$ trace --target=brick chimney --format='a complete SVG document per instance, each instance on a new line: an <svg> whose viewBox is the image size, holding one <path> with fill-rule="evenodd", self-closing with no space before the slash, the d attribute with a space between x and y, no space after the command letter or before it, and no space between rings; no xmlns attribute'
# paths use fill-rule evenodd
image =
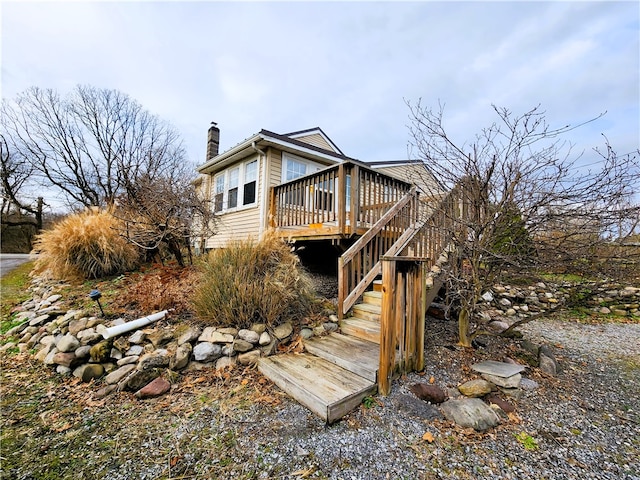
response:
<svg viewBox="0 0 640 480"><path fill-rule="evenodd" d="M218 155L219 151L219 143L220 131L215 122L211 122L211 126L208 131L207 150L206 159L207 161L214 157Z"/></svg>

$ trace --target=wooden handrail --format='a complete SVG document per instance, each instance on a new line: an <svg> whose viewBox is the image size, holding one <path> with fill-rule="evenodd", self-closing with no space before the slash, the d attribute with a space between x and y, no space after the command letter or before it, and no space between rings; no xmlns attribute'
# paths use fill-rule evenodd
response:
<svg viewBox="0 0 640 480"><path fill-rule="evenodd" d="M338 275L338 314L341 319L353 305L358 298L381 272L380 257L415 223L417 216L417 204L418 196L415 188L406 194L391 208L361 237L339 258ZM404 215L400 214L404 211Z"/></svg>

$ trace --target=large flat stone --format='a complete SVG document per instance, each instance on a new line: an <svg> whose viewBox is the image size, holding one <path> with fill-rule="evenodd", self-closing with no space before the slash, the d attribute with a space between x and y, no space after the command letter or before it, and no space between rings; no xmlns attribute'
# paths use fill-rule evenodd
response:
<svg viewBox="0 0 640 480"><path fill-rule="evenodd" d="M448 419L465 428L473 428L478 431L483 431L496 426L499 422L497 415L488 405L478 398L466 398L459 400L449 400L441 405L442 410Z"/></svg>
<svg viewBox="0 0 640 480"><path fill-rule="evenodd" d="M470 366L475 371L503 378L507 378L517 374L525 370L524 366L515 364L493 361L486 361Z"/></svg>

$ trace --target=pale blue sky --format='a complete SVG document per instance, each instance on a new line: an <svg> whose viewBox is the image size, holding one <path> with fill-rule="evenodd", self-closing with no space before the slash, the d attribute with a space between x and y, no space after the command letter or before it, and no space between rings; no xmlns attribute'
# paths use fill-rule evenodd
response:
<svg viewBox="0 0 640 480"><path fill-rule="evenodd" d="M608 110L607 116L568 136L578 151L604 145L600 133L605 133L619 153L631 152L640 146L640 2L349 2L301 3L145 2L4 2L0 5L2 18L2 97L11 97L30 86L51 87L65 94L78 83L121 90L179 128L192 161L203 164L208 124L215 120L221 129L221 149L226 149L263 128L280 133L320 126L347 155L366 161L407 158L408 112L404 99L436 106L439 99L446 104L445 124L458 141L470 140L491 118L491 103L521 112L541 103L552 126L579 123Z"/></svg>

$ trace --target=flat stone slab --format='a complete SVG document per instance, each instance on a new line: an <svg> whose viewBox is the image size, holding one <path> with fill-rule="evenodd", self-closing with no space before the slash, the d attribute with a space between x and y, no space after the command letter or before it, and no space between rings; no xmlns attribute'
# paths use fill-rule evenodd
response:
<svg viewBox="0 0 640 480"><path fill-rule="evenodd" d="M475 371L503 378L507 378L517 374L525 370L525 366L515 364L493 361L486 361L470 366Z"/></svg>

